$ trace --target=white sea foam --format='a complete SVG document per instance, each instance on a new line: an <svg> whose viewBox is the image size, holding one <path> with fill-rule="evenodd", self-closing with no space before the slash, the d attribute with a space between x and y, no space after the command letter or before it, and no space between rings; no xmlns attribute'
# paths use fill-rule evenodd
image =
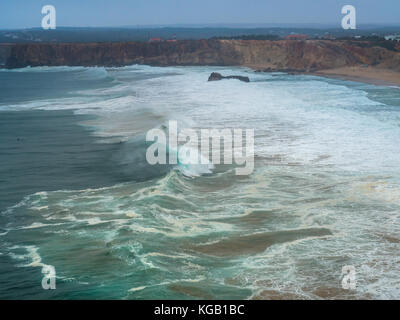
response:
<svg viewBox="0 0 400 320"><path fill-rule="evenodd" d="M164 121L167 114L169 119L179 119L199 127L243 127L243 119L246 119L245 126L256 130L256 155L262 156L281 155L287 163L307 164L316 161L323 165L336 165L349 170L362 168L371 170L378 166L382 169L398 167L397 155L400 150L397 142L400 137L400 131L396 123L383 122L372 113L361 112L363 107L383 105L369 99L364 91L353 89L342 85L332 84L315 77L300 77L298 81L270 81L271 75L249 74L256 81L245 84L239 81L206 82L207 76L213 68L201 68L197 67L185 68L162 68L143 66L131 66L113 71L129 78L131 73L135 75L175 73L175 76L150 78L129 84L129 80L106 89L98 97L98 91L89 90L81 97L36 101L21 105L5 106L9 109L28 108L51 110L72 109L79 114L93 114L99 116L98 120L87 123L96 128L100 136L122 136L129 137L148 130ZM247 69L220 68L223 73L250 74ZM66 66L58 68L25 68L37 72L45 70L69 70ZM145 117L140 115L144 110L152 112ZM70 70L92 70L78 67ZM107 72L112 77L113 68ZM144 121L138 122L138 116ZM390 130L391 138L386 134Z"/></svg>
<svg viewBox="0 0 400 320"><path fill-rule="evenodd" d="M40 267L44 270L54 269L55 268L51 265L46 264L42 262L42 259L39 253L39 248L35 246L13 246L9 248L10 252L9 255L14 259L18 261L22 261L26 263L19 266L26 267ZM23 249L26 253L24 254L16 253L12 251L18 250L17 251ZM28 262L25 261L28 260Z"/></svg>
<svg viewBox="0 0 400 320"><path fill-rule="evenodd" d="M73 67L69 66L39 66L35 67L27 66L29 67L10 69L0 69L0 72L17 73L29 73L56 72L62 72L91 71L98 72L98 71L102 72L106 69L102 67L85 67L77 66Z"/></svg>
<svg viewBox="0 0 400 320"><path fill-rule="evenodd" d="M52 110L73 109L78 114L97 115L96 119L85 123L97 129L95 134L107 137L123 136L127 140L154 127L160 127L170 119L178 121L180 127L203 128L255 128L256 169L250 177L236 178L228 171L219 172L217 167L198 172L196 168L180 166L162 177L140 183L131 182L98 189L62 190L31 195L8 210L8 214L31 208L36 218L18 231L50 233L55 246L65 247L65 235L82 243L94 243L106 252L105 256L120 259L118 267L139 272L151 268L167 278L175 276L173 280L155 282L145 278L128 291L144 294L149 287L174 283L177 278L211 279L217 283L224 283L226 277L233 276L240 288L251 288L254 294L268 287L282 293L290 293L307 298L320 298L317 288L339 288L341 266L353 263L359 273L360 289L353 297L398 298L398 235L400 197L399 156L400 129L396 112L389 111L384 103L372 100L365 89L315 77L262 74L255 74L246 69L199 67L160 68L144 66L106 69L107 77L118 79L106 90L81 88L77 96L50 100L34 101L19 107ZM191 251L195 243L214 243L238 235L285 230L293 230L310 227L329 228L334 234L329 237L313 237L266 246L264 252L224 260L222 268L220 260L197 255ZM216 70L224 74L250 75L250 84L233 80L206 82L209 73ZM30 259L28 263L39 267L38 251L32 248L18 260ZM83 268L88 267L95 257L88 255Z"/></svg>

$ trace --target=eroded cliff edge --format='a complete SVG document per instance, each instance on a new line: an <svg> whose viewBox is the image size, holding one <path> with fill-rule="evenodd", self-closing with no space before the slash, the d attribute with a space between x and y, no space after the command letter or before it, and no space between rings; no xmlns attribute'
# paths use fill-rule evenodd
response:
<svg viewBox="0 0 400 320"><path fill-rule="evenodd" d="M6 44L0 45L0 66L7 68L19 68L29 66L119 66L137 64L144 64L162 66L207 65L233 66L238 65L252 67L259 70L305 72L356 66L370 66L400 72L400 44L395 45L390 49L367 42L343 40L344 41L314 40L301 41L293 40L270 41L266 40L184 40L173 42L166 41L153 43L137 42L111 43L70 43Z"/></svg>
<svg viewBox="0 0 400 320"><path fill-rule="evenodd" d="M143 64L163 66L178 65L238 65L241 60L240 56L234 50L230 49L224 44L217 40L185 40L187 41L147 43L143 42L103 43L60 43L38 44L24 44L2 45L8 48L9 55L3 63L6 68L19 68L29 66L121 66L136 64Z"/></svg>

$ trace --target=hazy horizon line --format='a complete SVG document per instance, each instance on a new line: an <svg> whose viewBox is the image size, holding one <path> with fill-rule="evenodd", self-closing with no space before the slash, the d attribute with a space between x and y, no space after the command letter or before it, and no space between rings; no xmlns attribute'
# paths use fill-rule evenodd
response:
<svg viewBox="0 0 400 320"><path fill-rule="evenodd" d="M69 26L71 25L58 26L57 29L77 29L81 28L94 29L119 29L117 28L126 29L147 29L170 28L225 28L232 29L239 28L252 29L275 28L298 28L321 29L339 29L342 27L337 23L207 23L185 24L181 24L144 24L130 25L100 26ZM362 23L357 25L357 29L385 28L396 27L400 27L400 23ZM33 26L29 27L22 27L14 28L0 27L0 30L18 30L41 29L41 26Z"/></svg>

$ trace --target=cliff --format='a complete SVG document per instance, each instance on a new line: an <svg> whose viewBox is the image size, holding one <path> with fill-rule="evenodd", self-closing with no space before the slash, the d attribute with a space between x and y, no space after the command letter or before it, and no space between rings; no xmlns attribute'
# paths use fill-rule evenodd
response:
<svg viewBox="0 0 400 320"><path fill-rule="evenodd" d="M230 44L236 52L240 53L243 60L240 64L251 66L259 66L265 69L276 70L301 71L312 71L359 65L379 66L383 68L391 68L400 71L400 50L393 51L385 48L359 42L341 41L326 41L320 40L298 41L289 40L287 41L253 41L236 41Z"/></svg>
<svg viewBox="0 0 400 320"><path fill-rule="evenodd" d="M102 43L71 43L23 44L3 45L3 47L8 47L9 54L4 64L8 68L18 68L28 66L119 66L137 64L143 64L164 66L171 65L235 65L239 64L240 58L234 51L228 51L224 50L226 46L219 41L215 40L184 40L186 41L168 42L167 41L150 43L142 42Z"/></svg>
<svg viewBox="0 0 400 320"><path fill-rule="evenodd" d="M367 42L357 41L349 41L309 40L305 41L289 40L274 41L262 40L184 40L175 42L169 41L148 43L142 42L102 43L52 43L6 44L0 45L0 66L8 68L17 68L29 66L121 66L135 64L143 64L163 66L174 65L241 65L271 71L293 71L302 72L365 65L400 71L400 46L396 45L391 48L387 48Z"/></svg>

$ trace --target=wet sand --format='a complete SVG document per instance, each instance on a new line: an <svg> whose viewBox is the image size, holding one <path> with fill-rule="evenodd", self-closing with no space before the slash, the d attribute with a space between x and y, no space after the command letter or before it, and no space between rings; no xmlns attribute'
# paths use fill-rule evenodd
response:
<svg viewBox="0 0 400 320"><path fill-rule="evenodd" d="M390 86L400 86L400 72L387 69L379 68L372 66L353 66L349 67L344 67L329 69L321 70L310 72L301 72L291 71L291 73L296 74L306 74L339 79L346 80L361 82L377 85ZM268 65L245 65L245 67L248 67L256 71L262 71L272 67ZM286 70L274 70L277 72L289 72Z"/></svg>
<svg viewBox="0 0 400 320"><path fill-rule="evenodd" d="M363 67L359 66L352 67L347 67L317 71L311 74L321 76L330 77L343 79L347 80L363 82L372 84L377 85L396 86L400 86L400 73L398 72L387 69L383 69L370 66Z"/></svg>

